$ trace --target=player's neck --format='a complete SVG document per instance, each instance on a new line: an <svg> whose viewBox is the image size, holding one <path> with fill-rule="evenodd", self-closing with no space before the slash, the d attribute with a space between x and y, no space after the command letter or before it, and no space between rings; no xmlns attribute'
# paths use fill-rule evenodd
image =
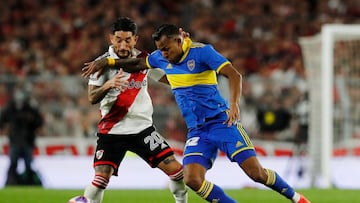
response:
<svg viewBox="0 0 360 203"><path fill-rule="evenodd" d="M175 61L177 62L175 63L179 63L182 58L184 54L183 52L182 52L178 54Z"/></svg>

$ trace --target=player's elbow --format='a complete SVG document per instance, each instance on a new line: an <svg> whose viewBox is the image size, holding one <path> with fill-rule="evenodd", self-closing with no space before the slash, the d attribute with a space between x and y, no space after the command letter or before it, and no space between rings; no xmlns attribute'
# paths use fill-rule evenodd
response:
<svg viewBox="0 0 360 203"><path fill-rule="evenodd" d="M228 78L233 77L238 77L236 78L242 77L241 73L233 66L230 64L225 65L222 69L221 69L219 73L224 76Z"/></svg>
<svg viewBox="0 0 360 203"><path fill-rule="evenodd" d="M97 104L99 102L98 99L94 98L96 97L88 96L88 99L91 104Z"/></svg>
<svg viewBox="0 0 360 203"><path fill-rule="evenodd" d="M95 100L89 99L90 104L92 104L92 105L97 103Z"/></svg>

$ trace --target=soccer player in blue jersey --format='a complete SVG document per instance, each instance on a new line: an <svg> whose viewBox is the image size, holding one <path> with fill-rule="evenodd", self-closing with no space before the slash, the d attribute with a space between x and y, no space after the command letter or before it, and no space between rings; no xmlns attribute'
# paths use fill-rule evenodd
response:
<svg viewBox="0 0 360 203"><path fill-rule="evenodd" d="M152 36L158 49L144 59L110 59L86 63L83 72L83 76L87 76L92 73L101 70L100 72L106 67L120 67L129 72L141 70L147 68L159 68L165 71L173 93L187 125L188 131L183 160L185 183L200 196L209 202L226 203L235 203L236 201L229 196L217 185L205 179L205 174L213 165L219 150L225 153L231 162L236 162L240 167L251 179L268 187L278 192L295 203L310 203L305 197L297 192L289 185L274 171L262 167L257 158L254 147L240 121L240 114L238 105L241 94L241 83L242 77L227 59L215 50L211 45L194 42L189 38L183 39L179 33L179 28L171 24L164 24L158 28ZM217 86L216 74L221 74L229 78L230 98L229 103L221 96Z"/></svg>

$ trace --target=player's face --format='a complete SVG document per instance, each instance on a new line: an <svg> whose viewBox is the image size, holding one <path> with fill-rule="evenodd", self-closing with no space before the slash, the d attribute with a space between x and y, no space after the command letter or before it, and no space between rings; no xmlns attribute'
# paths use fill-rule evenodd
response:
<svg viewBox="0 0 360 203"><path fill-rule="evenodd" d="M159 40L155 42L157 49L161 51L162 52L162 56L166 59L171 63L175 63L179 62L183 54L182 47L182 42L180 38L181 37L172 37L162 36Z"/></svg>
<svg viewBox="0 0 360 203"><path fill-rule="evenodd" d="M131 56L132 51L136 44L138 39L138 36L132 34L132 32L128 31L117 31L113 34L110 34L110 39L114 50L117 55L121 58L127 58Z"/></svg>

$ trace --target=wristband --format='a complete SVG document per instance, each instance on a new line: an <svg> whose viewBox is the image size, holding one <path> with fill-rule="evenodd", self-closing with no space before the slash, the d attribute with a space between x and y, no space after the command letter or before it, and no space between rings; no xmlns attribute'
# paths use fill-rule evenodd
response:
<svg viewBox="0 0 360 203"><path fill-rule="evenodd" d="M115 59L113 58L107 58L108 65L110 66L114 66L115 64Z"/></svg>

